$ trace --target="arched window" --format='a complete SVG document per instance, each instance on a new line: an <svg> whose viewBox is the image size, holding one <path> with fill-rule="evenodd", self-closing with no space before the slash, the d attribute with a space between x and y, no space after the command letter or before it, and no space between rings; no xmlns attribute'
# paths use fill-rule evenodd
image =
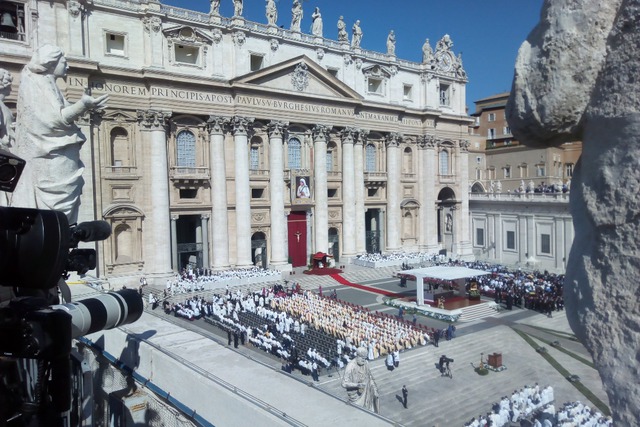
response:
<svg viewBox="0 0 640 427"><path fill-rule="evenodd" d="M365 172L373 172L377 171L376 162L376 147L372 144L367 144L365 151Z"/></svg>
<svg viewBox="0 0 640 427"><path fill-rule="evenodd" d="M195 167L196 165L195 155L196 139L194 134L190 131L182 130L177 135L177 167Z"/></svg>
<svg viewBox="0 0 640 427"><path fill-rule="evenodd" d="M129 145L129 140L127 131L122 128L118 127L111 130L111 158L112 166L130 166Z"/></svg>
<svg viewBox="0 0 640 427"><path fill-rule="evenodd" d="M133 258L133 234L129 225L125 224L120 224L115 228L114 235L115 246L114 250L116 263L123 263L130 262Z"/></svg>
<svg viewBox="0 0 640 427"><path fill-rule="evenodd" d="M449 152L446 150L441 150L439 156L440 175L450 175L449 162Z"/></svg>
<svg viewBox="0 0 640 427"><path fill-rule="evenodd" d="M409 174L413 173L413 163L412 152L411 148L408 147L404 149L403 156L403 173L405 173Z"/></svg>
<svg viewBox="0 0 640 427"><path fill-rule="evenodd" d="M288 165L289 169L301 169L301 143L299 139L295 138L291 138L288 142Z"/></svg>

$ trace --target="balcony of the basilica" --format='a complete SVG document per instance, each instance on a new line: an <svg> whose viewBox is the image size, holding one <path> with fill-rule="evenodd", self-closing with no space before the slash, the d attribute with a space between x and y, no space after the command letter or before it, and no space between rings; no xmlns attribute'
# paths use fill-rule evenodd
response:
<svg viewBox="0 0 640 427"><path fill-rule="evenodd" d="M365 171L364 173L365 185L369 186L377 185L380 186L387 182L387 172L369 172Z"/></svg>
<svg viewBox="0 0 640 427"><path fill-rule="evenodd" d="M174 166L169 169L169 177L172 181L176 182L189 183L195 184L201 182L209 181L210 177L210 171L208 167L194 167Z"/></svg>
<svg viewBox="0 0 640 427"><path fill-rule="evenodd" d="M251 180L265 181L269 181L270 172L269 170L261 169L250 169L249 171L249 175Z"/></svg>

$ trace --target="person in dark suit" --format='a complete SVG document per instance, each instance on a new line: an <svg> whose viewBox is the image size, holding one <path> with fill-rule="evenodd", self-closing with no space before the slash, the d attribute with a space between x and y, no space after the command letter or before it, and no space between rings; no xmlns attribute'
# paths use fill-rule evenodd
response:
<svg viewBox="0 0 640 427"><path fill-rule="evenodd" d="M408 390L406 386L407 385L403 385L402 389L403 405L405 409L407 409L408 401Z"/></svg>

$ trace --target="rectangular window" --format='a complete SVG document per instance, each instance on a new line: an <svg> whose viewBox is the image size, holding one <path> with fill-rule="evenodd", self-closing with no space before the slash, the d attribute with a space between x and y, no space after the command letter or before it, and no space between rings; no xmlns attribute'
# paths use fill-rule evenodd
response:
<svg viewBox="0 0 640 427"><path fill-rule="evenodd" d="M378 189L376 188L368 188L367 193L368 197L371 198L377 197L378 191Z"/></svg>
<svg viewBox="0 0 640 427"><path fill-rule="evenodd" d="M477 156L476 159L476 164L480 165L482 160L482 157L481 156Z"/></svg>
<svg viewBox="0 0 640 427"><path fill-rule="evenodd" d="M484 229L480 228L476 228L476 240L475 245L478 246L484 247Z"/></svg>
<svg viewBox="0 0 640 427"><path fill-rule="evenodd" d="M446 84L441 84L439 88L439 97L440 105L445 106L449 106L450 104L450 86Z"/></svg>
<svg viewBox="0 0 640 427"><path fill-rule="evenodd" d="M412 100L412 85L406 84L404 84L403 87L403 99L406 100Z"/></svg>
<svg viewBox="0 0 640 427"><path fill-rule="evenodd" d="M488 129L488 133L487 135L489 139L495 139L496 137L496 132L495 128L490 128Z"/></svg>
<svg viewBox="0 0 640 427"><path fill-rule="evenodd" d="M490 122L494 122L496 119L496 114L494 113L489 113L488 116L488 121Z"/></svg>
<svg viewBox="0 0 640 427"><path fill-rule="evenodd" d="M255 54L251 54L250 57L250 67L251 71L255 71L259 70L263 68L264 58L262 55Z"/></svg>
<svg viewBox="0 0 640 427"><path fill-rule="evenodd" d="M256 170L260 169L260 162L259 147L251 147L250 152L250 170Z"/></svg>
<svg viewBox="0 0 640 427"><path fill-rule="evenodd" d="M507 231L506 234L506 249L514 250L516 249L515 240L515 231Z"/></svg>
<svg viewBox="0 0 640 427"><path fill-rule="evenodd" d="M507 126L503 128L504 135L511 135L511 131L509 126Z"/></svg>
<svg viewBox="0 0 640 427"><path fill-rule="evenodd" d="M198 190L196 189L180 189L179 191L181 200L182 199L196 199Z"/></svg>
<svg viewBox="0 0 640 427"><path fill-rule="evenodd" d="M333 171L333 154L331 151L327 151L326 154L326 168L327 172L329 172Z"/></svg>
<svg viewBox="0 0 640 427"><path fill-rule="evenodd" d="M125 36L121 34L117 34L107 33L106 36L106 53L112 55L121 56L125 56Z"/></svg>
<svg viewBox="0 0 640 427"><path fill-rule="evenodd" d="M541 234L540 237L540 253L545 254L551 254L551 235L549 234Z"/></svg>
<svg viewBox="0 0 640 427"><path fill-rule="evenodd" d="M504 179L511 178L511 168L510 166L506 166L504 169Z"/></svg>
<svg viewBox="0 0 640 427"><path fill-rule="evenodd" d="M252 199L262 199L264 196L264 189L262 188L252 188Z"/></svg>
<svg viewBox="0 0 640 427"><path fill-rule="evenodd" d="M539 177L545 177L546 175L546 169L544 164L538 164L540 165L536 165L536 176Z"/></svg>
<svg viewBox="0 0 640 427"><path fill-rule="evenodd" d="M368 91L369 93L382 94L383 92L383 83L381 79L380 79L369 77L368 80Z"/></svg>
<svg viewBox="0 0 640 427"><path fill-rule="evenodd" d="M336 198L338 194L338 190L337 189L333 189L329 188L327 192L328 194L328 198Z"/></svg>
<svg viewBox="0 0 640 427"><path fill-rule="evenodd" d="M175 46L175 61L178 63L190 64L194 65L198 64L200 48L199 47L177 44Z"/></svg>

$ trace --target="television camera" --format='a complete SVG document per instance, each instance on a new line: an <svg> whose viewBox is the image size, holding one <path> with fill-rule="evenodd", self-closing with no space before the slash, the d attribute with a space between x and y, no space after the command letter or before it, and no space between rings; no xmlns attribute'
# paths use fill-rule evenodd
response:
<svg viewBox="0 0 640 427"><path fill-rule="evenodd" d="M125 289L74 302L65 281L73 270L82 275L96 267L96 250L77 248L79 242L91 242L107 239L111 233L110 225L104 221L92 221L70 226L65 214L60 211L9 207L0 207L0 287L10 288L10 298L0 304L0 426L43 426L76 425L77 417L70 415L72 396L71 389L72 375L71 352L72 340L83 335L135 322L141 316L143 309L142 299L137 291ZM4 150L0 150L0 190L13 193L26 162Z"/></svg>

